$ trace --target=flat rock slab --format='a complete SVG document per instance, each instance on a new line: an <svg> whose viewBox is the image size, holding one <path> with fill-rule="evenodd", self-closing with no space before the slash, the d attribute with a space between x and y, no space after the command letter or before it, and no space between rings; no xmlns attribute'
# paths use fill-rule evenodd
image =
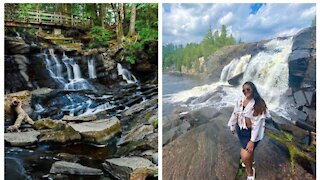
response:
<svg viewBox="0 0 320 180"><path fill-rule="evenodd" d="M152 162L147 159L140 157L125 157L121 158L106 159L104 164L103 162L103 166L105 169L107 171L116 178L119 179L130 179L130 174L137 169L144 168L148 168L153 169L156 167L155 166Z"/></svg>
<svg viewBox="0 0 320 180"><path fill-rule="evenodd" d="M101 175L103 174L102 170L85 166L81 165L82 164L68 162L64 161L56 161L52 166L50 170L50 173L55 174L63 174L82 175Z"/></svg>
<svg viewBox="0 0 320 180"><path fill-rule="evenodd" d="M78 124L72 123L70 123L70 125L75 131L79 132L84 139L86 141L93 142L91 143L105 144L105 142L113 137L113 136L121 131L120 122L118 118L117 117L113 117L109 119L105 119L92 122L76 123Z"/></svg>
<svg viewBox="0 0 320 180"><path fill-rule="evenodd" d="M126 135L121 138L117 144L118 145L124 145L129 143L135 141L143 140L148 134L152 134L154 130L154 127L151 125L141 125L133 129Z"/></svg>
<svg viewBox="0 0 320 180"><path fill-rule="evenodd" d="M40 132L36 131L29 131L27 132L19 132L9 133L5 133L4 136L5 141L9 143L13 146L25 146L35 144L38 140L37 138L40 134Z"/></svg>
<svg viewBox="0 0 320 180"><path fill-rule="evenodd" d="M74 116L64 115L62 118L63 121L68 121L79 122L90 121L94 121L98 118L94 115L84 116Z"/></svg>

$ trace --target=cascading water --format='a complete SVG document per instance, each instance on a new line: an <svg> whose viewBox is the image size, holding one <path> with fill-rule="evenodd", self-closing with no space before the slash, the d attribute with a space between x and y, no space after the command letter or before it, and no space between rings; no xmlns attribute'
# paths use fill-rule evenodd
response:
<svg viewBox="0 0 320 180"><path fill-rule="evenodd" d="M94 59L90 59L88 62L88 70L89 78L94 79L96 78L96 74L95 63Z"/></svg>
<svg viewBox="0 0 320 180"><path fill-rule="evenodd" d="M55 63L55 66L56 76L61 77L62 77L62 67L60 63L54 53L54 50L53 49L49 49L49 51L51 58Z"/></svg>
<svg viewBox="0 0 320 180"><path fill-rule="evenodd" d="M70 82L65 85L64 89L68 90L87 89L94 89L94 88L86 79L82 78L81 73L80 67L75 61L73 58L70 58L65 55L64 56L63 61L67 68L69 81ZM73 73L70 72L72 71Z"/></svg>
<svg viewBox="0 0 320 180"><path fill-rule="evenodd" d="M222 69L220 78L220 82L215 82L211 84L195 87L189 90L183 91L171 95L163 101L171 103L186 103L191 108L199 108L203 106L211 106L213 105L218 108L234 105L235 100L239 98L239 92L241 92L242 84L246 81L251 81L256 85L259 92L266 102L269 109L281 116L290 119L286 113L286 102L280 102L280 99L284 93L288 90L288 78L289 74L288 61L289 54L291 53L292 42L292 38L288 38L286 39L274 39L265 44L265 50L260 52L252 58L251 55L245 55L238 59L234 59ZM239 74L243 73L242 81L239 86L232 86L228 84L227 80ZM219 97L212 98L214 95Z"/></svg>
<svg viewBox="0 0 320 180"><path fill-rule="evenodd" d="M54 49L49 49L50 58L48 58L48 54L44 53L46 63L46 67L49 72L50 76L64 89L69 90L94 89L94 88L86 79L82 78L81 73L80 67L75 61L73 58L70 58L63 54L62 60L67 70L68 78L68 80L65 79L62 74L62 66L59 61L59 60L54 53Z"/></svg>
<svg viewBox="0 0 320 180"><path fill-rule="evenodd" d="M244 72L245 71L248 64L250 60L251 56L252 55L247 55L243 56L239 59L233 59L228 65L223 68L222 73L221 71L220 81L225 82L232 77L236 76Z"/></svg>
<svg viewBox="0 0 320 180"><path fill-rule="evenodd" d="M64 87L64 86L66 83L65 79L63 77L61 72L60 74L58 69L57 71L57 67L61 69L61 64L59 63L60 62L56 59L52 61L52 58L50 58L49 59L48 54L44 53L44 57L46 64L46 69L48 70L49 74L59 85L60 86ZM49 53L54 55L53 49L49 49ZM56 65L57 63L60 64L60 65Z"/></svg>
<svg viewBox="0 0 320 180"><path fill-rule="evenodd" d="M120 63L117 63L117 65L118 75L122 75L123 80L124 80L128 83L138 83L137 79L136 78L131 72L124 68L122 66Z"/></svg>

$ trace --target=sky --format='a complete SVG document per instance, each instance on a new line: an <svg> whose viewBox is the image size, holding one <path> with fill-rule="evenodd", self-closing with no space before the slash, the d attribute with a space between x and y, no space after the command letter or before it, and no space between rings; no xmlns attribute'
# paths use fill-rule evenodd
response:
<svg viewBox="0 0 320 180"><path fill-rule="evenodd" d="M200 42L207 31L211 27L213 31L220 30L222 24L226 25L229 35L231 32L238 41L240 39L245 42L253 42L261 40L270 39L277 37L294 35L295 34L302 29L310 26L312 21L316 14L316 4L299 4L295 3L291 4L264 4L258 3L256 4L163 4L162 12L163 12L162 24L163 28L163 44L173 43L176 44L184 44L191 42Z"/></svg>

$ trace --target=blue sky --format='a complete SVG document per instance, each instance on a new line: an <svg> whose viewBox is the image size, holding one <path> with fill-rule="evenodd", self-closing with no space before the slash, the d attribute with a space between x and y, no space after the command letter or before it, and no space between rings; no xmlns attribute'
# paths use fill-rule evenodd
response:
<svg viewBox="0 0 320 180"><path fill-rule="evenodd" d="M255 4L164 4L162 9L163 15L163 43L185 44L189 42L200 42L207 30L211 27L214 31L220 29L222 24L226 25L228 29L228 33L232 33L236 39L242 38L241 39L246 42L251 42L283 36L293 35L304 28L310 26L312 20L316 14L316 4L300 4L296 3L290 4L267 4L257 3Z"/></svg>

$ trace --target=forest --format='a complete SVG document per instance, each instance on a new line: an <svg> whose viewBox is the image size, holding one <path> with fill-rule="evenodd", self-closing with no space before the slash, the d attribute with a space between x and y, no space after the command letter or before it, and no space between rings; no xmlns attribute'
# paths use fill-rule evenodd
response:
<svg viewBox="0 0 320 180"><path fill-rule="evenodd" d="M127 48L126 60L132 64L135 64L138 55L145 43L149 41L157 41L158 37L158 5L150 3L130 3L132 4L114 3L107 4L99 3L92 3L88 4L80 3L68 3L46 4L42 3L38 4L32 3L9 4L5 4L6 17L11 14L13 14L18 18L24 17L28 16L28 12L38 12L65 15L71 15L78 20L85 22L89 22L89 26L83 29L77 34L81 34L77 38L84 42L84 48L86 49L103 47L107 47L115 43L121 43ZM31 28L27 30L32 40L35 36L36 29Z"/></svg>
<svg viewBox="0 0 320 180"><path fill-rule="evenodd" d="M228 35L227 28L225 25L222 25L220 31L211 32L213 31L210 27L200 43L189 43L184 46L182 45L176 45L171 43L163 46L163 64L165 69L169 67L174 66L175 70L181 71L181 67L184 66L189 69L193 67L198 70L199 63L198 58L203 56L206 58L211 54L212 54L222 47L236 44L236 43L241 43L241 39L237 42L236 41L232 34Z"/></svg>

